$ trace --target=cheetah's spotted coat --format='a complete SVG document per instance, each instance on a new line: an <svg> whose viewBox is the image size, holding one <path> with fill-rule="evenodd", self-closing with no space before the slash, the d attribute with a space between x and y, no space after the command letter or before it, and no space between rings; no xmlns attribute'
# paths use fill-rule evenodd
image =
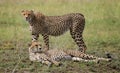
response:
<svg viewBox="0 0 120 73"><path fill-rule="evenodd" d="M84 29L85 24L85 20L84 16L80 13L72 13L59 16L46 16L41 13L40 12L36 13L31 10L32 11L27 10L23 10L22 12L23 16L27 19L25 20L29 22L32 34L32 41L34 41L38 40L39 34L42 34L44 42L46 46L46 50L50 49L49 48L49 35L54 36L59 36L66 32L66 31L70 30L70 33L76 44L78 45L80 51L81 50L83 52L85 52L86 48L86 46L83 40L82 34Z"/></svg>

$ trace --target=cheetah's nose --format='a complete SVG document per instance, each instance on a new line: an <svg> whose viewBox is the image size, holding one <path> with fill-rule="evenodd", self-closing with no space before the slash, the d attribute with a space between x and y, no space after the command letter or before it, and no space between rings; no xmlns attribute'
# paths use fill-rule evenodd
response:
<svg viewBox="0 0 120 73"><path fill-rule="evenodd" d="M24 17L28 17L28 15L24 15Z"/></svg>
<svg viewBox="0 0 120 73"><path fill-rule="evenodd" d="M27 22L29 19L27 16L26 18Z"/></svg>
<svg viewBox="0 0 120 73"><path fill-rule="evenodd" d="M28 19L28 17L24 17L27 19Z"/></svg>
<svg viewBox="0 0 120 73"><path fill-rule="evenodd" d="M38 49L41 50L41 48Z"/></svg>

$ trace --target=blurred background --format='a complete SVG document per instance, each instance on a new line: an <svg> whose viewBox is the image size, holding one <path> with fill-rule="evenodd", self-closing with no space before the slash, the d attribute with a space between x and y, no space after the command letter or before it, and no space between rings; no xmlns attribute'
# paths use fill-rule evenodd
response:
<svg viewBox="0 0 120 73"><path fill-rule="evenodd" d="M120 71L120 1L118 0L0 0L0 55L0 73L12 73L10 72L17 73L22 73L26 72L31 73L40 73L38 72L45 73L74 73L72 72L79 73L119 73ZM82 63L66 62L63 64L65 65L63 68L54 66L50 68L41 64L37 63L30 65L31 64L28 58L28 48L27 44L32 41L31 40L31 35L29 30L29 26L21 14L22 9L23 10L33 10L36 12L40 12L44 14L45 15L51 16L60 15L71 13L81 13L85 16L86 20L86 24L85 29L83 34L85 43L86 43L88 49L86 51L87 53L103 57L105 57L105 54L108 53L112 55L113 59L113 61L109 63L102 62L101 64ZM67 33L59 37L50 37L50 47L55 48L70 48L74 49L78 48L71 37L68 30L68 32ZM43 42L42 37L40 36L39 40L42 44Z"/></svg>

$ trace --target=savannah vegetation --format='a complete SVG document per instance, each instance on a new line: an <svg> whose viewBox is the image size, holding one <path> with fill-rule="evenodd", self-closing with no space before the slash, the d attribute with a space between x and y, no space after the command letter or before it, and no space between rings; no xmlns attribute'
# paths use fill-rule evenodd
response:
<svg viewBox="0 0 120 73"><path fill-rule="evenodd" d="M119 73L120 71L120 1L118 0L0 0L0 73ZM22 9L23 10L30 10L39 11L44 14L47 15L61 15L69 13L83 13L86 19L86 24L85 29L83 34L85 43L86 43L87 47L86 53L91 54L102 57L106 57L106 53L111 55L113 60L110 62L101 62L98 64L92 63L88 63L67 61L63 62L63 65L59 67L54 66L50 67L50 68L45 65L36 62L32 63L29 61L28 52L28 46L27 44L31 42L31 35L29 30L29 26L21 14ZM68 48L74 49L78 48L71 37L68 30L68 32L67 33L59 37L50 37L50 47L55 48ZM43 42L42 37L40 35L39 40L42 44Z"/></svg>

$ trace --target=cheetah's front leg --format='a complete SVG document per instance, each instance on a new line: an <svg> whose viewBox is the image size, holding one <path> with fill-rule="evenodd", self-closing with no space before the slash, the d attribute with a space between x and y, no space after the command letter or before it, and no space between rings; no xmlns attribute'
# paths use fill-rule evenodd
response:
<svg viewBox="0 0 120 73"><path fill-rule="evenodd" d="M54 65L59 66L61 65L61 63L57 61L51 59L51 61Z"/></svg>
<svg viewBox="0 0 120 73"><path fill-rule="evenodd" d="M42 34L45 46L45 50L49 50L49 35L45 34Z"/></svg>

